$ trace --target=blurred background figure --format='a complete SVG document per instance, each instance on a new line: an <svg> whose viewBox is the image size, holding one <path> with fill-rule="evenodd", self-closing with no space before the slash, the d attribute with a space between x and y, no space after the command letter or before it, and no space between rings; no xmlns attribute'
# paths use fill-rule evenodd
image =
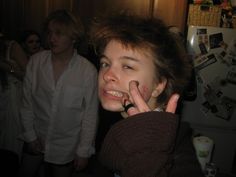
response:
<svg viewBox="0 0 236 177"><path fill-rule="evenodd" d="M25 51L28 57L29 57L34 54L42 50L43 50L41 37L39 33L33 30L26 30L22 32L22 34L20 38L20 43Z"/></svg>
<svg viewBox="0 0 236 177"><path fill-rule="evenodd" d="M22 163L19 172L20 177L34 177L41 172L45 172L45 176L50 177L71 177L72 173L78 173L87 167L90 158L95 152L95 148L94 144L97 126L98 114L97 81L97 71L94 65L85 58L78 54L76 46L84 32L84 28L78 16L77 18L70 12L63 9L51 13L45 20L45 25L44 27L49 50L45 50L32 56L27 66L23 87L23 99L21 110L21 121L24 129L22 135L25 141L23 151Z"/></svg>
<svg viewBox="0 0 236 177"><path fill-rule="evenodd" d="M21 102L22 90L22 81L24 76L25 70L28 60L26 55L24 51L20 45L14 40L9 40L4 34L0 33L0 154L1 172L6 170L9 176L15 176L16 168L18 167L21 156L23 141L19 140L18 136L21 131L21 126L19 118L19 109Z"/></svg>

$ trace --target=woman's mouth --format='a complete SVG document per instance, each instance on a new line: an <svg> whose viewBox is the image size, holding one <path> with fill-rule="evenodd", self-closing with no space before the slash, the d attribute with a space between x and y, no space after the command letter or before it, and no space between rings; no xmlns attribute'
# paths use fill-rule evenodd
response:
<svg viewBox="0 0 236 177"><path fill-rule="evenodd" d="M122 96L123 98L123 93L118 91L109 90L104 92L107 94L109 94L113 96L121 98Z"/></svg>

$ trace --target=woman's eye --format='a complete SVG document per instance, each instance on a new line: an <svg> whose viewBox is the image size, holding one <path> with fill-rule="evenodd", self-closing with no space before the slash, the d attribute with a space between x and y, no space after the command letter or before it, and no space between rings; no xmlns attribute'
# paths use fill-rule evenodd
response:
<svg viewBox="0 0 236 177"><path fill-rule="evenodd" d="M59 36L64 35L62 31L60 30L55 30L55 35Z"/></svg>
<svg viewBox="0 0 236 177"><path fill-rule="evenodd" d="M108 63L104 62L100 62L100 68L104 68L108 66Z"/></svg>
<svg viewBox="0 0 236 177"><path fill-rule="evenodd" d="M132 69L134 68L128 65L124 65L123 68L126 69Z"/></svg>

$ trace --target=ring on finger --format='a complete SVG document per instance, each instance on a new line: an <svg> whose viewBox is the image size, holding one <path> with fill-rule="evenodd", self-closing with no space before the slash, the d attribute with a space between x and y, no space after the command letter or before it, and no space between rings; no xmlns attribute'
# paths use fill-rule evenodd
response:
<svg viewBox="0 0 236 177"><path fill-rule="evenodd" d="M125 112L126 112L132 107L133 107L135 106L131 103L127 104L129 105L123 105Z"/></svg>

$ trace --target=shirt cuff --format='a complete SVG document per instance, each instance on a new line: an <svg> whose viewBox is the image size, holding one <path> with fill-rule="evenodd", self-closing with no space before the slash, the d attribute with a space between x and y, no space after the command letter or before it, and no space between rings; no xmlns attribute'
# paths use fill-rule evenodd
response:
<svg viewBox="0 0 236 177"><path fill-rule="evenodd" d="M94 154L95 154L95 148L93 147L78 147L77 152L76 150L76 154L80 157L84 157L85 158L89 157Z"/></svg>
<svg viewBox="0 0 236 177"><path fill-rule="evenodd" d="M26 142L31 142L37 139L37 137L34 130L30 130L32 131L28 131L20 135L19 138Z"/></svg>

